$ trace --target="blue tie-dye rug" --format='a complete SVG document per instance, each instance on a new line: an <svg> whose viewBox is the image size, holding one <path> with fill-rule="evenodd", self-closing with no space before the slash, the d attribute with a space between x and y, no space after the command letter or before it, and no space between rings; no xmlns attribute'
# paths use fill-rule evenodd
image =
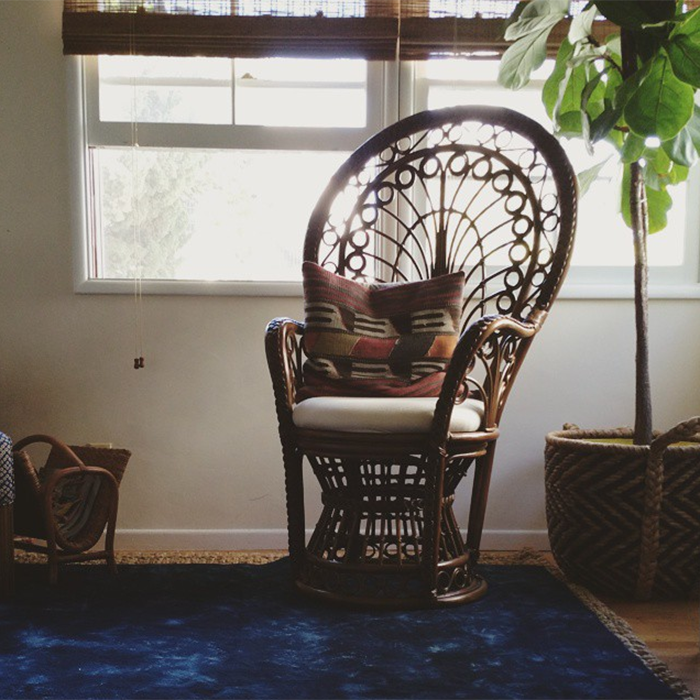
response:
<svg viewBox="0 0 700 700"><path fill-rule="evenodd" d="M233 564L121 565L118 577L110 577L102 565L63 568L57 590L47 589L45 566L19 565L15 600L0 605L0 694L5 698L615 698L683 698L683 690L667 686L564 585L540 565L494 565L481 567L490 585L487 596L475 604L455 608L404 612L362 612L327 606L301 597L289 585L289 562L285 559L264 565Z"/></svg>

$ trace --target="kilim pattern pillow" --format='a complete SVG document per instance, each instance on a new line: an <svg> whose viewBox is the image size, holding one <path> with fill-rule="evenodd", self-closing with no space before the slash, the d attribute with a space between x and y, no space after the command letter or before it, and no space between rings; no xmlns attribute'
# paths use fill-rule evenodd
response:
<svg viewBox="0 0 700 700"><path fill-rule="evenodd" d="M303 271L306 323L304 346L307 358L303 368L304 384L298 395L298 401L313 396L438 396L445 372L458 338L465 273L458 272L419 282L365 285L334 274L311 262L304 262Z"/></svg>

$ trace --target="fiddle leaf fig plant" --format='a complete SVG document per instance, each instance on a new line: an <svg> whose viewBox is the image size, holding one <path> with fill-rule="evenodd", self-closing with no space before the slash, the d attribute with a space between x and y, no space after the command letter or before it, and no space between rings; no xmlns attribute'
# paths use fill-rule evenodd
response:
<svg viewBox="0 0 700 700"><path fill-rule="evenodd" d="M570 19L568 35L559 44L553 71L542 88L542 99L557 136L582 138L591 154L598 142L611 143L621 171L620 212L631 232L635 254L635 301L637 336L635 444L649 444L653 435L648 364L648 312L646 236L664 230L673 200L669 190L686 179L700 152L700 110L695 104L695 94L700 85L700 7L686 12L684 2L673 0L598 0L588 3L581 12L571 18L568 0L532 0L519 3L506 25L505 38L512 43L502 57L498 82L515 90L527 85L533 72L545 62L550 31L563 20ZM603 162L579 174L580 191L584 192L602 168ZM600 26L612 29L602 37Z"/></svg>

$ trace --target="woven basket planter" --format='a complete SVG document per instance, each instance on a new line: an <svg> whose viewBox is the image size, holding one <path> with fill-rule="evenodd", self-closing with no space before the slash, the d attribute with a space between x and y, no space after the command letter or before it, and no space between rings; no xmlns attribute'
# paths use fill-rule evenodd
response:
<svg viewBox="0 0 700 700"><path fill-rule="evenodd" d="M700 578L700 417L696 417L655 438L651 446L592 441L632 438L631 430L589 431L571 429L550 433L546 439L545 462L546 509L551 548L557 563L567 577L597 592L619 597L640 599L688 597L698 592ZM683 441L695 444L673 444Z"/></svg>

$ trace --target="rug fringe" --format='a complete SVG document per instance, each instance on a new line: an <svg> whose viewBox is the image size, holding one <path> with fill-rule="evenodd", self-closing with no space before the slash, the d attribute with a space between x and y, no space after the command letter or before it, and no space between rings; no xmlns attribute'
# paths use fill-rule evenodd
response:
<svg viewBox="0 0 700 700"><path fill-rule="evenodd" d="M586 588L567 579L557 565L536 550L526 548L520 551L509 553L490 553L497 555L491 562L488 555L482 555L480 562L488 564L535 565L544 567L556 578L566 585L600 620L629 650L641 659L646 666L684 700L697 700L685 683L673 673L666 663L657 657L636 634L629 624Z"/></svg>

